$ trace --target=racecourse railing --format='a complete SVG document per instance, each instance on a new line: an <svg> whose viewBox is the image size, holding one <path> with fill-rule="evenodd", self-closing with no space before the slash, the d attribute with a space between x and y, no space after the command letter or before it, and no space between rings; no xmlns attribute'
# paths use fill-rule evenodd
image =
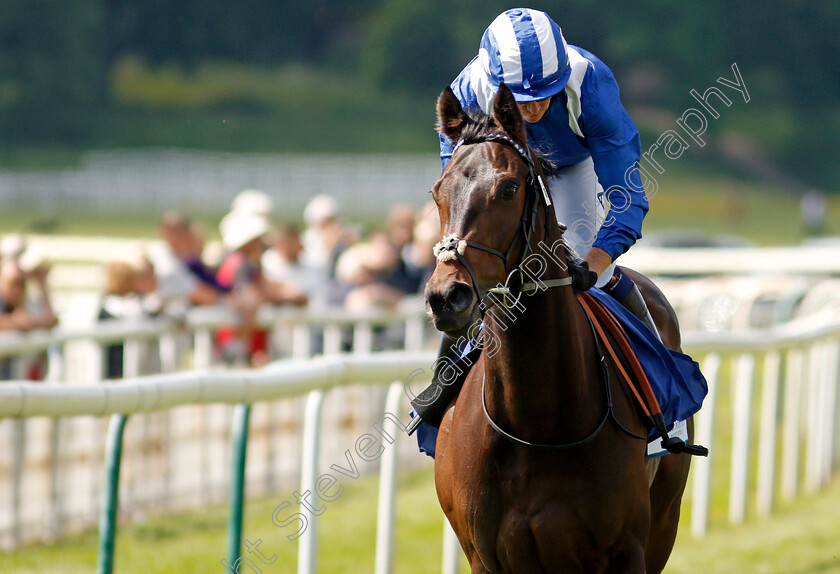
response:
<svg viewBox="0 0 840 574"><path fill-rule="evenodd" d="M399 418L405 418L403 381L413 372L415 382L422 382L424 376L416 371L428 368L434 361L434 354L401 352L324 357L305 362L295 361L258 370L189 372L125 380L115 385L45 385L33 383L11 383L0 386L0 417L28 418L37 416L60 417L111 415L106 445L106 481L103 489L100 522L100 547L97 571L101 574L113 571L123 433L129 415L159 411L185 405L227 403L236 405L232 434L230 513L228 532L227 564L232 571L249 559L240 555L242 532L242 507L244 499L246 449L251 405L260 402L303 395L307 396L304 422L301 491L320 492L318 464L321 440L321 414L325 392L337 387L359 384L390 384L384 411L374 427L381 434L382 450L377 531L376 574L391 572L394 541L396 466L395 443L399 434ZM317 515L308 516L308 527L299 537L298 573L315 573L317 554ZM450 564L458 560L450 541L444 558ZM449 565L444 571L454 572Z"/></svg>
<svg viewBox="0 0 840 574"><path fill-rule="evenodd" d="M710 391L696 419L696 442L710 448L710 458L693 460L691 529L694 536L702 536L707 531L715 466L720 467L719 477L725 475L727 447L728 451L728 519L731 524L744 522L748 504L748 495L752 489L756 515L768 515L777 500L791 501L801 489L800 483L804 478L804 491L815 492L828 482L840 459L840 397L838 391L840 372L840 322L834 319L820 323L812 317L763 331L742 333L694 334L684 339L683 348L700 361Z"/></svg>
<svg viewBox="0 0 840 574"><path fill-rule="evenodd" d="M816 324L812 321L791 323L768 331L731 334L689 334L684 337L684 349L700 361L709 383L709 395L697 418L696 442L711 448L709 459L695 459L686 504L690 504L691 532L700 537L707 531L714 497L727 490L729 523L743 522L753 499L756 514L767 514L777 502L791 499L802 491L818 491L838 467L838 377L840 353L840 322ZM106 450L107 479L102 496L100 528L100 572L111 571L122 439L127 415L165 410L182 405L227 403L237 405L233 423L228 564L249 559L239 555L245 457L251 405L279 398L306 395L301 460L302 488L316 493L319 475L318 452L322 445L321 416L325 396L339 386L354 384L383 384L404 380L416 369L429 369L433 355L401 352L334 356L306 361L287 361L259 370L189 372L128 379L112 385L50 385L14 382L0 385L0 418L101 416L112 415ZM395 445L401 441L394 423L378 417L382 436L392 436L394 445L385 445L381 461L377 546L377 572L387 572L393 556ZM316 516L311 516L310 527L299 537L299 572L314 572L317 553ZM403 383L389 386L383 413L404 414ZM445 539L445 572L453 572L459 554L450 532Z"/></svg>
<svg viewBox="0 0 840 574"><path fill-rule="evenodd" d="M139 341L160 341L160 371L167 372L180 368L177 344L173 337L179 333L193 338L188 350L193 354L190 367L207 369L213 362L213 333L218 327L238 324L238 317L232 309L222 306L193 307L182 317L169 317L108 320L80 328L57 328L50 331L8 332L0 334L0 357L19 357L31 354L49 352L49 379L54 382L66 377L60 361L66 344L82 341L93 343L101 351L106 345L128 343L125 357L127 376L137 375L142 368L139 358L131 345ZM422 304L417 298L407 297L396 308L375 308L360 312L349 311L341 307L328 308L263 306L257 316L258 324L275 333L281 332L289 337L280 353L295 357L307 357L317 353L328 354L340 352L345 346L362 352L370 352L374 346L374 328L400 326L398 347L411 350L419 348L428 334L427 321ZM101 381L103 373L97 372L105 363L101 360L85 366L86 380ZM313 343L321 346L313 349Z"/></svg>
<svg viewBox="0 0 840 574"><path fill-rule="evenodd" d="M95 523L103 464L101 457L105 421L87 416L73 419L9 420L0 425L0 547L10 548L27 541L50 540ZM122 347L123 377L223 367L215 353L213 336L217 327L236 323L235 313L224 307L193 308L185 317L105 321L87 328L0 334L0 364L6 364L6 379L28 379L28 365L34 360L47 365L42 373L47 383L63 384L69 380L90 386L114 382L104 380L106 351L111 345ZM139 417L127 435L127 512L135 519L149 512L193 508L223 501L229 486L229 478L217 461L229 455L225 437L234 413L224 405L190 407ZM276 344L273 357L307 358L315 353L328 355L350 351L365 354L387 348L417 352L432 333L420 303L406 298L398 308L350 312L344 309L262 308L258 318ZM251 492L266 493L301 470L289 448L300 436L298 405L288 400L261 405L251 423L259 437L272 436L256 442L259 449L266 451L260 472L265 478L262 482L251 479ZM372 404L383 398L381 390L345 389L328 409L332 423L328 436L340 437L359 425ZM187 467L180 461L196 455L197 463Z"/></svg>

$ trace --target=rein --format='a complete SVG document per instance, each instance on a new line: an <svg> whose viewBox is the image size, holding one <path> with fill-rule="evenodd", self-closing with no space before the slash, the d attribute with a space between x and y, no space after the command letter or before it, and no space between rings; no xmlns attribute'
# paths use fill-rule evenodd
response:
<svg viewBox="0 0 840 574"><path fill-rule="evenodd" d="M494 141L508 145L517 151L530 170L526 190L529 194L520 219L520 227L524 241L524 247L516 266L508 273L508 263L517 239L516 235L504 253L497 249L482 243L459 238L453 234L444 238L433 247L434 256L441 262L456 260L463 266L470 276L473 289L477 297L476 304L483 315L489 307L484 304L473 269L464 256L468 247L489 253L501 259L507 276L503 286L488 289L487 293L502 294L504 304L508 307L506 298L510 293L509 283L516 272L520 271L519 295L514 305L518 304L521 293L536 293L539 288L537 284L522 282L520 266L531 251L530 240L535 227L535 219L539 203L539 186L546 211L545 236L549 230L549 208L551 200L541 174L537 173L530 148L525 148L510 137L500 134L493 134L459 141L453 149L452 156L460 146ZM481 397L484 415L491 427L504 438L516 444L542 450L567 450L581 447L593 441L599 434L609 419L613 420L621 431L635 439L646 440L645 436L638 435L630 431L619 422L614 412L608 365L606 356L591 316L585 314L590 325L599 355L605 388L606 402L605 412L597 426L589 435L578 441L562 444L545 444L529 442L517 437L501 428L493 419L487 407L485 393L486 373L482 381ZM573 277L568 277L541 281L544 288L572 285Z"/></svg>
<svg viewBox="0 0 840 574"><path fill-rule="evenodd" d="M646 436L635 434L620 423L615 414L610 383L609 369L603 347L597 333L595 324L590 316L586 314L600 358L600 363L605 390L606 402L606 410L598 425L589 435L582 439L570 443L554 444L533 443L517 437L501 428L492 418L486 404L485 392L486 374L483 374L481 394L483 412L487 421L494 430L506 439L516 444L539 450L569 450L585 446L594 440L599 434L608 420L612 419L621 431L634 439L647 440Z"/></svg>
<svg viewBox="0 0 840 574"><path fill-rule="evenodd" d="M539 204L539 185L546 211L544 236L548 238L551 200L541 173L537 173L530 148L524 147L508 136L501 134L491 134L480 137L463 139L453 148L452 155L463 145L491 142L503 143L515 149L529 168L529 175L526 184L527 198L520 220L524 244L519 260L513 269L508 273L508 263L518 236L514 237L504 253L488 245L451 235L442 239L433 248L434 256L441 262L456 260L463 266L470 276L473 290L477 297L476 302L483 317L489 307L485 305L473 270L464 256L467 246L489 253L501 259L507 275L503 286L487 289L487 294L501 294L503 304L510 309L506 298L510 293L509 283L516 272L520 273L519 294L513 306L517 306L523 293L535 293L540 289L572 285L572 276L525 284L520 267L531 251L530 239L536 224L535 218ZM623 375L645 413L662 438L661 444L668 452L707 456L709 451L701 446L688 444L678 437L669 437L661 411L648 381L640 365L631 362L632 369L639 380L644 400L640 395L593 315L593 311L581 294L578 298L590 326L600 359L606 398L606 410L597 427L586 437L574 442L562 444L545 444L529 442L517 437L501 428L493 419L487 407L485 393L486 371L482 379L481 398L484 415L490 426L500 435L513 443L536 449L553 450L566 450L585 446L597 437L610 418L622 432L635 439L647 440L646 436L635 434L620 423L614 412L608 365L604 348L605 344L617 369ZM623 349L625 356L632 356L632 350Z"/></svg>

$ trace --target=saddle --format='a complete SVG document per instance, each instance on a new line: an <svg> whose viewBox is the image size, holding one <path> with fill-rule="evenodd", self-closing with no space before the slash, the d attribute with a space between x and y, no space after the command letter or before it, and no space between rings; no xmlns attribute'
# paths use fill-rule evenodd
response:
<svg viewBox="0 0 840 574"><path fill-rule="evenodd" d="M650 426L662 440L660 445L670 453L685 453L698 456L708 456L708 449L702 446L688 444L678 436L670 437L667 430L665 418L654 390L637 354L634 350L624 329L613 313L589 292L576 293L577 298L587 315L596 335L596 342L599 341L599 351L606 350L623 380L631 391L648 420ZM632 372L632 377L628 371Z"/></svg>
<svg viewBox="0 0 840 574"><path fill-rule="evenodd" d="M598 290L592 290L600 297L588 292L580 292L576 295L590 322L600 355L609 357L624 382L628 386L647 420L650 431L648 440L661 438L661 447L670 453L683 453L700 456L707 456L709 451L705 447L688 444L681 438L669 436L667 428L679 420L683 420L698 410L706 393L706 385L696 363L681 353L664 349L671 362L670 371L685 375L688 400L682 400L679 392L675 403L672 395L667 397L668 419L664 415L657 395L621 322L609 308L610 296ZM461 375L441 384L438 374L444 369L436 370L433 383L412 400L412 420L406 429L409 435L419 428L418 439L420 450L434 457L434 446L436 431L449 404L460 392L468 370L477 361L481 351L481 345L468 345L458 351L451 364ZM703 384L701 389L692 389L692 383L699 379ZM640 326L647 332L647 326ZM459 364L467 367L462 369Z"/></svg>

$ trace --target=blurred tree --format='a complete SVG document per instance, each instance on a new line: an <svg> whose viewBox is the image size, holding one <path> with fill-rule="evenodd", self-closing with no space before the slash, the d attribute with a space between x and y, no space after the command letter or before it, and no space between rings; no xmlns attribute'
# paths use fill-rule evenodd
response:
<svg viewBox="0 0 840 574"><path fill-rule="evenodd" d="M372 96L412 95L404 102L428 102L475 56L482 32L497 14L510 6L509 0L427 0L359 0L351 2L332 0L247 0L241 3L224 0L2 0L0 7L0 130L4 142L49 138L72 144L107 129L108 113L134 114L108 98L109 73L129 55L150 68L150 73L170 64L189 81L190 67L220 62L267 68L290 64L317 80L340 70L343 77L354 76L374 87ZM691 103L688 90L708 87L720 76L731 77L730 64L737 62L752 97L749 105L721 119L718 129L750 133L790 168L825 181L840 182L840 168L833 159L840 144L840 33L840 4L835 0L753 0L693 2L662 0L617 3L605 0L534 0L531 7L547 11L561 26L569 42L592 51L614 70L628 104L654 108L659 117L677 115Z"/></svg>
<svg viewBox="0 0 840 574"><path fill-rule="evenodd" d="M97 106L103 102L106 89L106 68L104 60L102 26L104 12L101 0L75 0L71 3L48 0L4 0L0 14L0 78L6 95L0 113L6 116L0 129L25 134L34 138L47 137L54 131L65 131L68 137L83 137L84 126L78 121L65 121L67 111L72 115L81 109Z"/></svg>
<svg viewBox="0 0 840 574"><path fill-rule="evenodd" d="M409 0L393 0L383 4L373 13L368 21L368 31L361 55L361 70L368 80L388 92L405 90L425 94L434 93L443 86L442 79L451 74L454 44L453 39L452 19L439 17L446 12L446 2L442 0L420 3Z"/></svg>
<svg viewBox="0 0 840 574"><path fill-rule="evenodd" d="M112 61L127 53L140 56L155 64L174 62L190 65L209 59L233 60L259 64L299 61L316 62L323 58L333 39L340 36L343 30L364 16L374 1L340 2L325 0L250 0L246 2L231 2L227 0L106 0L108 6L109 56Z"/></svg>

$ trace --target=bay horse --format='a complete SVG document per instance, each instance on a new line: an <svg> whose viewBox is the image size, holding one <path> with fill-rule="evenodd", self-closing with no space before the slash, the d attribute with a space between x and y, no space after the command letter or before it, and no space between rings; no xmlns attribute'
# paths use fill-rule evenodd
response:
<svg viewBox="0 0 840 574"><path fill-rule="evenodd" d="M509 88L501 84L490 115L465 113L449 87L437 101L438 130L459 145L431 192L440 214L443 247L459 253L439 258L425 291L427 308L436 327L456 339L483 318L483 329L499 340L494 353L484 351L470 371L457 398L449 405L441 423L436 445L435 480L439 501L470 563L472 573L661 573L673 548L690 459L688 454L665 455L651 480L645 459L647 427L626 385L622 384L612 365L604 365L587 318L569 283L564 249L554 252L563 264L549 266L540 280L553 286L524 297L516 318L495 310L487 295L493 286L507 283L516 262L536 250L539 242L552 247L563 237L546 194L531 174L542 177L543 165L527 146L525 124ZM665 345L678 350L680 337L675 314L662 293L641 274L630 272L646 299Z"/></svg>

